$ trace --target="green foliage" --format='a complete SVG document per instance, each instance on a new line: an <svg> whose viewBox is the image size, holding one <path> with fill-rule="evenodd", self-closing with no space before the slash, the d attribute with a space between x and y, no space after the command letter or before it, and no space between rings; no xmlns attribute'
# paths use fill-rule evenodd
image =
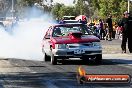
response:
<svg viewBox="0 0 132 88"><path fill-rule="evenodd" d="M75 8L79 15L80 14L84 14L85 10L84 0L83 2L83 0L78 0L77 5L76 3Z"/></svg>
<svg viewBox="0 0 132 88"><path fill-rule="evenodd" d="M23 2L23 5L32 6L35 4L33 3L39 3L43 1L44 0L23 0L20 2Z"/></svg>
<svg viewBox="0 0 132 88"><path fill-rule="evenodd" d="M72 6L66 6L63 4L56 3L56 4L49 6L43 5L44 9L45 10L52 13L53 14L55 18L60 18L65 15L73 15L77 16L83 14L81 15L86 15L87 17L98 18L106 19L109 14L111 14L113 18L115 21L122 17L123 12L126 11L127 11L127 3L128 5L127 1L129 0L74 0L74 2L72 2L76 5ZM17 0L18 1L19 1L18 5L23 6L33 6L35 2L36 3L40 4L42 7L41 3L42 5L43 0ZM130 12L132 12L132 1L130 4ZM43 1L47 2L47 0L45 0ZM52 2L54 1L52 0L51 0Z"/></svg>
<svg viewBox="0 0 132 88"><path fill-rule="evenodd" d="M62 4L56 3L53 7L51 11L52 13L55 17L56 18L60 18L62 13L60 15L60 11L64 6L64 4Z"/></svg>
<svg viewBox="0 0 132 88"><path fill-rule="evenodd" d="M122 1L120 4L120 13L124 13L122 12L127 11L127 1L123 0Z"/></svg>
<svg viewBox="0 0 132 88"><path fill-rule="evenodd" d="M124 11L127 11L127 0L92 0L92 4L94 8L94 10L98 9L98 13L99 13L98 17L104 18L108 18L106 17L111 14L113 18L115 21L120 18L121 18ZM131 8L130 10L132 10Z"/></svg>
<svg viewBox="0 0 132 88"><path fill-rule="evenodd" d="M60 8L59 14L61 18L62 17L66 15L70 16L74 16L75 14L75 12L74 7L67 6L62 6L64 7Z"/></svg>
<svg viewBox="0 0 132 88"><path fill-rule="evenodd" d="M63 4L56 3L56 5L54 5L51 11L52 13L55 17L56 18L61 18L66 15L71 16L75 16L76 14L75 8L72 6L66 6Z"/></svg>

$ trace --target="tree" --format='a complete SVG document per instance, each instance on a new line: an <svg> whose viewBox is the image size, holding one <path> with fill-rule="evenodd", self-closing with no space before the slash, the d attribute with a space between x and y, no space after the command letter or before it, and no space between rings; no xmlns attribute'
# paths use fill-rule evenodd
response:
<svg viewBox="0 0 132 88"><path fill-rule="evenodd" d="M22 0L21 3L22 1L23 5L32 6L35 4L33 3L40 3L44 1L42 0Z"/></svg>
<svg viewBox="0 0 132 88"><path fill-rule="evenodd" d="M63 6L64 8L64 4L62 4L56 3L53 7L51 11L51 12L54 16L56 18L60 18L60 10Z"/></svg>
<svg viewBox="0 0 132 88"><path fill-rule="evenodd" d="M57 18L55 17L60 18L64 15L76 15L74 16L82 15L86 15L88 17L96 18L100 19L100 18L104 19L107 18L107 17L110 13L116 21L117 19L121 18L123 12L127 10L127 0L74 0L74 4L76 5L72 6L66 6L63 4L61 4L57 3L53 5L53 3L52 5L53 0L50 0L51 5L47 5L43 3L49 1L47 0L16 0L20 2L18 4L17 2L18 8L19 6L18 10L22 10L20 9L26 6L30 6L30 7L34 6L34 3L36 3L43 7L43 10L47 12L51 12L54 16L55 18ZM131 1L130 8L130 13L132 10L132 3ZM10 1L12 0L8 0Z"/></svg>
<svg viewBox="0 0 132 88"><path fill-rule="evenodd" d="M121 14L125 11L127 11L127 1L126 0L122 0L119 5L120 5L120 14Z"/></svg>
<svg viewBox="0 0 132 88"><path fill-rule="evenodd" d="M86 15L87 17L91 17L92 16L94 11L93 12L92 0L76 0L78 1L74 0L75 5L75 9L77 13L75 14L80 15Z"/></svg>
<svg viewBox="0 0 132 88"><path fill-rule="evenodd" d="M71 6L63 6L62 8L61 6L59 13L60 17L62 17L66 15L69 16L75 16L76 15L75 8Z"/></svg>
<svg viewBox="0 0 132 88"><path fill-rule="evenodd" d="M92 0L92 4L94 8L94 12L95 10L94 15L96 11L96 15L98 12L98 17L101 18L105 18L103 19L107 18L107 17L110 13L114 18L114 20L118 20L116 19L121 18L123 12L126 11L127 11L127 0Z"/></svg>

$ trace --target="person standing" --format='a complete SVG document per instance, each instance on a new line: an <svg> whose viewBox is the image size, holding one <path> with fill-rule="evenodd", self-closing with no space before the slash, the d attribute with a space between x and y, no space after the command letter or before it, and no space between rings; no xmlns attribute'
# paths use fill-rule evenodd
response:
<svg viewBox="0 0 132 88"><path fill-rule="evenodd" d="M100 35L100 39L103 40L104 40L105 34L105 32L103 28L103 23L101 19L99 21Z"/></svg>
<svg viewBox="0 0 132 88"><path fill-rule="evenodd" d="M122 53L126 53L126 43L128 38L128 48L130 53L132 53L132 41L131 37L132 33L132 17L130 17L128 12L126 12L128 11L124 12L124 16L120 22L119 23L120 28L122 26L123 27L122 34L122 44L121 42Z"/></svg>
<svg viewBox="0 0 132 88"><path fill-rule="evenodd" d="M118 26L116 22L114 22L113 27L113 29L112 38L115 39L116 31L116 29Z"/></svg>
<svg viewBox="0 0 132 88"><path fill-rule="evenodd" d="M112 23L112 17L113 16L109 15L106 21L106 22L108 25L108 32L109 36L108 34L108 40L111 41L112 39L113 26Z"/></svg>

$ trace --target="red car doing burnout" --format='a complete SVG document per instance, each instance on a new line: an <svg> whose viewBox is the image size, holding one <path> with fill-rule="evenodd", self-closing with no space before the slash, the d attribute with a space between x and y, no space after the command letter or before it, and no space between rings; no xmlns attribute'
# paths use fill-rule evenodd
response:
<svg viewBox="0 0 132 88"><path fill-rule="evenodd" d="M86 25L84 25L80 23L75 23L73 24L59 24L50 26L45 35L43 39L42 46L42 51L44 55L44 61L51 61L51 64L55 65L56 63L57 65L57 60L60 59L78 58L82 59L83 60L88 61L90 59L94 59L94 60L96 64L100 64L102 61L102 49L100 41L100 39L93 35L91 35L87 29Z"/></svg>

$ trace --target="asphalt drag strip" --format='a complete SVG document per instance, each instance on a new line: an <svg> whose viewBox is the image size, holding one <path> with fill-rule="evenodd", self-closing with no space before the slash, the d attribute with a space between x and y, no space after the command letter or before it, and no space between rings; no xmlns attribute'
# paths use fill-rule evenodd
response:
<svg viewBox="0 0 132 88"><path fill-rule="evenodd" d="M51 63L50 62L36 61L27 60L17 59L12 59L14 58L8 59L1 59L0 62L0 88L108 88L132 88L132 83L128 84L93 84L89 83L83 84L82 85L77 83L77 79L76 78L78 67L81 65L86 70L87 74L129 74L132 76L131 58L131 55L129 54L103 54L103 63L100 65L96 65L87 63L87 64L80 60L69 60L65 61L64 60L65 64L51 65Z"/></svg>
<svg viewBox="0 0 132 88"><path fill-rule="evenodd" d="M114 88L129 88L132 86L129 84L115 84L117 85L113 84L94 84L90 83L82 84L78 84L75 76L77 75L74 73L68 73L66 74L71 74L69 75L62 75L66 73L45 73L41 74L43 73L22 73L20 74L7 74L2 76L4 77L0 77L3 81L1 82L3 86L3 87L0 88L107 88L105 87ZM50 76L52 75L54 74L57 76L55 77Z"/></svg>
<svg viewBox="0 0 132 88"><path fill-rule="evenodd" d="M106 59L107 59L113 62L114 63L118 63L123 64L132 65L132 54L103 54L103 58Z"/></svg>
<svg viewBox="0 0 132 88"><path fill-rule="evenodd" d="M0 88L108 88L106 87L113 88L130 88L131 85L127 84L105 84L82 84L82 85L77 83L76 75L78 66L79 66L78 63L80 62L79 60L75 61L76 62L74 65L74 60L70 65L51 65L49 61L48 63L37 61L22 60L10 59L6 60L2 59L1 62L2 68L0 68L0 69L5 68L5 70L0 70L1 75L0 76L0 84L1 84ZM119 74L130 73L128 74L132 75L131 69L127 69L126 67L122 67L115 64L111 63L110 59L105 59L102 65L82 65L86 70L87 73L92 74L110 74L114 73ZM3 66L2 64L3 61ZM67 60L66 62L68 62ZM107 64L108 63L110 64Z"/></svg>

